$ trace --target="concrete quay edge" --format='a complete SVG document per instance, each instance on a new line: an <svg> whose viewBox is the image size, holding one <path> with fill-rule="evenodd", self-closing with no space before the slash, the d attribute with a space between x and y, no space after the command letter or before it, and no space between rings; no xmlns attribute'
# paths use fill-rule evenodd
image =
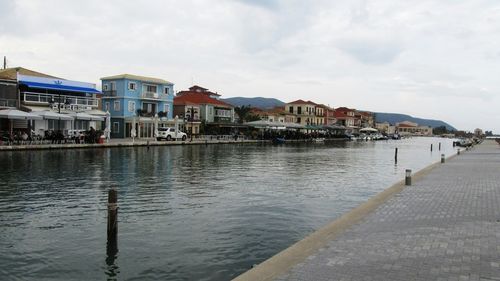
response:
<svg viewBox="0 0 500 281"><path fill-rule="evenodd" d="M228 144L238 144L261 143L266 143L269 141L255 140L240 140L236 141L232 140L226 140L202 141L172 141L170 142L166 141L158 142L160 141L150 140L149 145L147 141L123 142L113 142L101 144L53 144L31 145L14 145L10 146L6 145L0 146L0 153L3 151L11 151L34 150L49 150L72 149L99 148L126 147L162 146L192 145Z"/></svg>
<svg viewBox="0 0 500 281"><path fill-rule="evenodd" d="M402 191L405 187L405 180L403 179L386 189L372 197L357 207L349 211L338 218L282 251L233 279L233 281L270 281L288 272L292 267L301 262L324 246L331 240L367 216L392 197ZM433 170L443 165L438 161L412 174L412 182L417 181ZM445 159L445 163L458 155L455 153ZM460 153L466 153L465 149Z"/></svg>

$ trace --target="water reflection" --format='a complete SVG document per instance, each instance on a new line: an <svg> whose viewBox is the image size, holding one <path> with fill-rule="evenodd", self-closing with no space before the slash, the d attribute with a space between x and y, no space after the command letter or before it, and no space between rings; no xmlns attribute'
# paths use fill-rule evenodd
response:
<svg viewBox="0 0 500 281"><path fill-rule="evenodd" d="M398 141L368 142L334 142L322 144L270 145L215 145L163 147L43 151L0 152L0 246L3 250L0 254L0 269L3 274L14 279L32 280L101 279L103 271L108 279L143 280L228 280L281 250L401 179L406 168L416 171L440 159L440 153L454 153L450 141L430 138L417 138ZM107 189L117 187L119 200L120 248L106 243L106 209ZM442 151L429 152L430 142L437 146L442 141ZM394 160L394 147L398 147L398 164Z"/></svg>

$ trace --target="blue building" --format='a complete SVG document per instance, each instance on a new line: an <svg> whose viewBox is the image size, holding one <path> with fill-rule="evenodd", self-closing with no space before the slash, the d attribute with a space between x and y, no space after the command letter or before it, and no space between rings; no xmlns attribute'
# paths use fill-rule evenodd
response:
<svg viewBox="0 0 500 281"><path fill-rule="evenodd" d="M103 111L109 111L111 118L111 138L120 138L131 137L131 130L135 124L136 137L143 138L153 138L155 129L155 119L156 119L160 127L169 125L173 122L172 118L174 92L172 83L162 79L134 75L126 74L106 77L101 78L102 82L102 107ZM154 117L158 115L158 120Z"/></svg>

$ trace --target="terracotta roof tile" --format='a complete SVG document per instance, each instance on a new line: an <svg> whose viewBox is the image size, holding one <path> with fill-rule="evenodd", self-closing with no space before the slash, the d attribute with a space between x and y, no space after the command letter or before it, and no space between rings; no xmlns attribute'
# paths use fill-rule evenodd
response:
<svg viewBox="0 0 500 281"><path fill-rule="evenodd" d="M230 108L233 108L233 106L223 101L212 98L207 95L203 93L195 92L191 92L189 93L184 93L183 95L174 97L174 105L180 105L186 102L190 102L196 104L209 104L222 106Z"/></svg>

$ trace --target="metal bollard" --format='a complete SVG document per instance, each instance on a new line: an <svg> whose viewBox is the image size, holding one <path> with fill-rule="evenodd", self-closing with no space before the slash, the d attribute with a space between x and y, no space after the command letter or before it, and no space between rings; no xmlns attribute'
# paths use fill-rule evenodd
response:
<svg viewBox="0 0 500 281"><path fill-rule="evenodd" d="M405 172L405 185L407 186L411 186L411 169L406 169Z"/></svg>

